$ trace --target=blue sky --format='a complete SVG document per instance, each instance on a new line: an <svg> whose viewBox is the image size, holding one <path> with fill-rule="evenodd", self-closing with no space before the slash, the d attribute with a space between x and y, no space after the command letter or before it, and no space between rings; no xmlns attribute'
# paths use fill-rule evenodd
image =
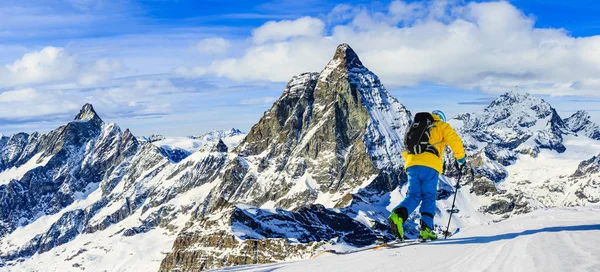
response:
<svg viewBox="0 0 600 272"><path fill-rule="evenodd" d="M0 4L0 91L0 132L6 135L21 131L48 131L73 118L84 103L92 102L103 119L131 129L137 135L159 134L182 136L235 127L248 131L281 93L291 76L306 71L320 71L331 57L337 44L347 42L355 49L367 67L379 75L389 91L412 111L443 109L449 115L481 109L492 98L517 86L520 91L533 93L549 101L565 117L580 109L588 110L595 121L600 122L600 36L600 5L594 1L519 0L506 2L475 2L450 0L424 1L178 1L159 0L141 1L80 0L20 1L7 0Z"/></svg>

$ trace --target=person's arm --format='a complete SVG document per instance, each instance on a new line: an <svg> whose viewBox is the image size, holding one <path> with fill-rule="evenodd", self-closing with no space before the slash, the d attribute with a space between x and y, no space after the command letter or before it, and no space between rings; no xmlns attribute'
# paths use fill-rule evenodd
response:
<svg viewBox="0 0 600 272"><path fill-rule="evenodd" d="M461 164L465 164L464 163L466 159L466 155L463 144L462 140L453 128L448 124L444 122L444 130L443 128L444 136L444 142L449 145L453 152L456 160Z"/></svg>

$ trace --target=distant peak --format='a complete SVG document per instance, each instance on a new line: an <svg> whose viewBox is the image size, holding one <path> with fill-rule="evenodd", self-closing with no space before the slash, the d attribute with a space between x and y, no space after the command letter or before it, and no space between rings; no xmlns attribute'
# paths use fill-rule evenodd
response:
<svg viewBox="0 0 600 272"><path fill-rule="evenodd" d="M512 90L508 92L503 94L491 103L490 107L503 106L512 106L510 105L525 103L534 105L541 104L548 104L544 100L534 96L532 96L528 93L522 91L518 90Z"/></svg>
<svg viewBox="0 0 600 272"><path fill-rule="evenodd" d="M228 148L226 144L220 139L218 141L212 142L207 143L200 148L200 151L203 152L227 152L228 150Z"/></svg>
<svg viewBox="0 0 600 272"><path fill-rule="evenodd" d="M233 136L235 135L242 134L244 133L240 130L235 128L231 128L229 131L229 135Z"/></svg>
<svg viewBox="0 0 600 272"><path fill-rule="evenodd" d="M102 123L102 119L98 116L93 107L91 103L86 103L82 108L79 113L75 118L74 120L83 121L92 121L100 123Z"/></svg>
<svg viewBox="0 0 600 272"><path fill-rule="evenodd" d="M584 119L590 118L589 113L587 111L583 110L580 110L578 111L571 116L571 117L582 118L586 118Z"/></svg>
<svg viewBox="0 0 600 272"><path fill-rule="evenodd" d="M518 89L516 90L512 90L502 95L502 96L513 99L518 100L522 100L530 96L529 95L529 94L525 92L523 92Z"/></svg>

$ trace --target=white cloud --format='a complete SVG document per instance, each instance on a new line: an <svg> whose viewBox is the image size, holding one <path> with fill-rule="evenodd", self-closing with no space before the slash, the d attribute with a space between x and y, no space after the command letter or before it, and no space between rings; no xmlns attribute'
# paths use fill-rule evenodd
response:
<svg viewBox="0 0 600 272"><path fill-rule="evenodd" d="M213 62L209 68L195 68L199 75L214 74L218 76L227 77L236 80L266 80L284 82L288 81L292 75L324 67L332 54L332 49L336 47L329 41L323 40L301 39L290 42L286 42L272 43L251 47L242 58L231 58L220 60ZM330 48L330 50L323 50L323 48Z"/></svg>
<svg viewBox="0 0 600 272"><path fill-rule="evenodd" d="M407 23L411 22L417 18L422 17L426 12L424 3L420 2L407 3L403 1L395 1L390 4L389 9L389 14L394 22L402 22Z"/></svg>
<svg viewBox="0 0 600 272"><path fill-rule="evenodd" d="M74 103L68 99L68 93L62 92L47 92L41 91L31 88L26 88L24 89L19 89L11 90L0 93L0 119L11 120L20 120L33 118L53 116L67 113L76 109L81 106Z"/></svg>
<svg viewBox="0 0 600 272"><path fill-rule="evenodd" d="M24 54L21 58L0 68L0 87L28 86L46 83L78 83L85 86L96 84L111 79L115 72L123 68L123 64L119 61L110 59L101 59L89 64L83 64L78 61L76 56L68 54L63 48L49 46L40 50Z"/></svg>
<svg viewBox="0 0 600 272"><path fill-rule="evenodd" d="M104 58L94 62L93 64L80 67L82 68L78 75L78 83L84 86L91 86L102 83L102 82L106 82L113 78L116 72L121 70L125 67L122 61L112 59Z"/></svg>
<svg viewBox="0 0 600 272"><path fill-rule="evenodd" d="M328 23L332 24L333 23L344 22L351 19L355 15L355 11L356 9L352 6L345 4L337 4L327 16L327 19Z"/></svg>
<svg viewBox="0 0 600 272"><path fill-rule="evenodd" d="M63 49L50 46L38 51L25 54L22 58L15 61L11 64L6 65L0 69L0 85L8 86L21 85L30 83L34 84L36 83L49 82L68 79L77 73L77 68L78 64L73 56L66 54Z"/></svg>
<svg viewBox="0 0 600 272"><path fill-rule="evenodd" d="M317 37L322 35L324 30L324 23L318 19L310 17L303 17L296 20L271 21L266 23L253 31L253 42L256 44L262 44L268 42L273 42L284 41L290 38L299 37Z"/></svg>
<svg viewBox="0 0 600 272"><path fill-rule="evenodd" d="M12 89L0 93L0 120L10 120L14 122L33 120L51 120L58 117L68 121L84 103L91 103L103 110L102 115L107 116L128 117L151 116L158 116L171 113L174 105L188 100L191 89L176 86L167 78L127 78L113 82L111 87L90 88L85 90L75 89L50 88L46 87Z"/></svg>
<svg viewBox="0 0 600 272"><path fill-rule="evenodd" d="M253 45L248 48L242 57L218 59L208 66L183 69L187 71L202 71L198 75L212 74L239 80L264 80L286 82L295 74L308 71L319 71L331 57L337 44L348 43L355 49L367 67L380 76L384 84L399 86L413 86L428 82L468 89L476 89L494 93L503 92L518 85L523 89L539 94L562 95L600 95L600 83L597 79L600 74L600 36L573 38L564 29L536 28L533 19L507 2L461 3L457 1L427 1L408 4L400 1L394 1L386 13L359 11L346 7L338 8L334 16L344 18L340 11L346 11L354 17L350 22L333 25L327 36L323 30L324 23L316 18L305 17L294 21L269 22L253 31Z"/></svg>
<svg viewBox="0 0 600 272"><path fill-rule="evenodd" d="M240 103L242 105L259 105L270 104L276 101L278 99L275 97L261 97L257 98L254 98L241 100Z"/></svg>
<svg viewBox="0 0 600 272"><path fill-rule="evenodd" d="M27 89L12 90L1 93L0 94L0 102L8 103L17 102L22 102L37 98L38 94L36 90L32 88L25 88Z"/></svg>
<svg viewBox="0 0 600 272"><path fill-rule="evenodd" d="M197 48L200 53L207 54L222 54L226 53L231 46L231 42L225 39L216 37L218 38L207 38L202 40L198 43Z"/></svg>

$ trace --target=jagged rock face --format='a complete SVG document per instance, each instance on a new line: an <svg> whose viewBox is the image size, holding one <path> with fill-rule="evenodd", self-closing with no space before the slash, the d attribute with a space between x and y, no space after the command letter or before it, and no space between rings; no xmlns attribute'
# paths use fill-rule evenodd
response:
<svg viewBox="0 0 600 272"><path fill-rule="evenodd" d="M6 161L23 172L23 176L17 176L5 184L0 185L0 213L2 217L0 224L0 237L5 236L17 227L27 224L43 214L54 214L73 202L77 198L76 193L84 193L102 180L106 173L125 158L134 154L137 150L137 142L128 131L122 133L119 128L111 124L105 124L96 114L91 106L87 103L83 108L74 121L46 134L33 134L26 138L22 134L11 137L4 149L13 151Z"/></svg>
<svg viewBox="0 0 600 272"><path fill-rule="evenodd" d="M307 73L294 77L288 84L285 91L236 149L240 156L230 164L222 177L222 184L215 189L212 195L221 195L230 201L260 206L268 202L277 207L292 209L317 201L319 195L326 194L332 197L329 205L334 206L342 201L345 194L356 193L355 188L367 185L378 177L384 186L373 186L373 189L390 190L400 183L397 173L401 172L403 165L401 157L401 139L411 114L386 91L376 76L363 66L358 57L348 45L340 45L333 58L321 73Z"/></svg>
<svg viewBox="0 0 600 272"><path fill-rule="evenodd" d="M574 176L580 176L593 174L600 173L600 153L598 156L594 156L594 157L588 160L582 162L579 166L577 170L574 174Z"/></svg>
<svg viewBox="0 0 600 272"><path fill-rule="evenodd" d="M377 238L373 230L343 214L332 211L325 208L321 205L313 205L299 209L297 212L291 212L280 210L273 212L263 210L252 207L236 208L232 215L231 222L233 232L238 231L245 234L238 238L247 239L285 238L297 241L303 243L327 241L334 239L355 246L365 246L373 243ZM252 229L253 233L243 233L248 229Z"/></svg>
<svg viewBox="0 0 600 272"><path fill-rule="evenodd" d="M20 133L7 137L0 137L0 172L13 167L18 167L27 162L35 153L37 150L38 144L39 133L34 133L30 135L26 133Z"/></svg>
<svg viewBox="0 0 600 272"><path fill-rule="evenodd" d="M166 256L161 265L160 271L198 271L216 268L225 266L264 263L310 257L320 245L333 241L358 246L371 245L377 238L374 231L345 215L327 209L320 205L305 207L296 212L291 212L280 209L273 211L268 211L248 206L241 205L233 206L220 199L219 212L200 218L195 218L193 225L180 233L173 247L173 251ZM231 232L222 230L231 228Z"/></svg>
<svg viewBox="0 0 600 272"><path fill-rule="evenodd" d="M570 117L564 120L565 126L575 133L584 135L588 137L596 140L600 140L600 126L591 121L589 114L585 111L578 111Z"/></svg>

